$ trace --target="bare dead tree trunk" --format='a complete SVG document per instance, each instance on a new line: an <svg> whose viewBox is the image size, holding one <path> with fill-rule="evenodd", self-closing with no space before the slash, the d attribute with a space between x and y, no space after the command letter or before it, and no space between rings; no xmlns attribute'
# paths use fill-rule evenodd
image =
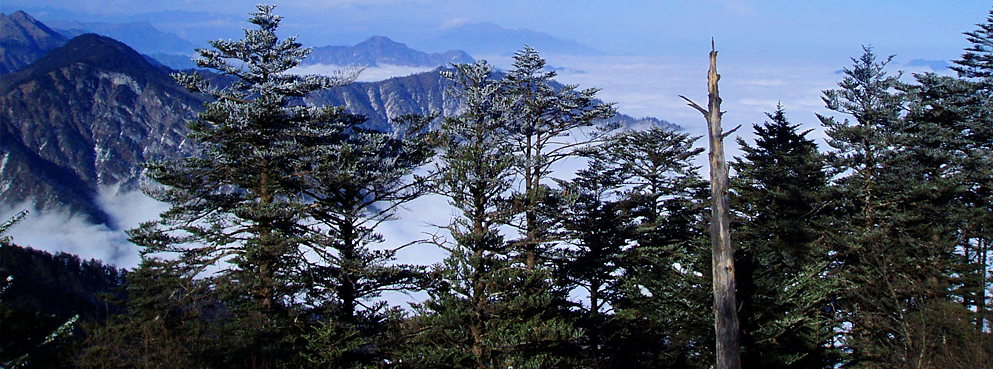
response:
<svg viewBox="0 0 993 369"><path fill-rule="evenodd" d="M988 257L990 250L990 243L984 237L979 237L978 242L979 264L982 269L980 275L981 278L979 295L977 303L978 321L978 327L980 332L985 332L986 322L988 319L987 291L990 280L988 274L989 261Z"/></svg>
<svg viewBox="0 0 993 369"><path fill-rule="evenodd" d="M740 126L726 133L722 133L721 120L723 113L720 109L721 101L718 89L718 83L720 76L717 72L716 58L717 54L712 41L712 50L710 54L710 68L708 74L708 82L709 100L708 109L704 109L684 96L680 96L692 107L701 112L708 122L710 147L709 158L711 170L712 207L711 236L713 252L712 259L716 345L716 369L740 369L739 324L737 315L735 294L736 288L733 249L730 242L728 204L728 168L725 158L723 142L724 138L737 130Z"/></svg>

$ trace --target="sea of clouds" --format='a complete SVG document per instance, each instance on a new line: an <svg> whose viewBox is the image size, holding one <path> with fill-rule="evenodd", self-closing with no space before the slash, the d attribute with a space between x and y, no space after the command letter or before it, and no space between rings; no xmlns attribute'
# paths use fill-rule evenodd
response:
<svg viewBox="0 0 993 369"><path fill-rule="evenodd" d="M548 57L548 63L558 71L557 80L584 88L595 87L601 89L597 97L616 104L618 111L636 117L655 117L678 124L695 136L707 136L706 122L700 113L687 105L678 95L684 95L703 106L707 103L706 79L708 62L705 54L697 60L680 60L661 57L626 57L612 56L590 57L558 56ZM817 139L822 150L826 150L823 131L815 114L839 116L823 107L822 90L835 88L844 75L839 71L851 65L750 63L746 64L724 61L719 58L720 88L724 111L723 125L726 130L742 125L735 135L752 142L752 125L768 120L764 113L775 111L777 104L782 104L791 122L811 131L809 137ZM128 242L124 231L156 218L167 206L136 191L121 193L116 186L101 189L98 202L112 218L116 228L88 223L84 217L57 211L39 211L26 204L0 209L0 219L5 220L23 208L31 211L27 218L8 232L18 244L48 251L74 253L85 259L95 258L124 268L135 267L140 260L138 247ZM440 196L425 196L408 204L397 212L398 220L383 223L379 230L387 242L376 247L393 248L436 235L448 236L442 228L457 214ZM428 265L441 261L446 253L433 245L416 243L401 249L397 256L400 263ZM373 81L422 72L428 69L394 66L365 68L358 81ZM582 166L582 162L567 162L558 167L554 176L567 179ZM297 69L300 74L329 74L341 69L334 66L315 65ZM395 303L423 300L424 294L407 295L389 294L386 299ZM507 69L513 61L508 57L484 58L499 68ZM732 137L725 142L728 160L741 153ZM912 66L904 78L909 80L912 73L932 71L928 66ZM697 160L703 175L707 173L705 154ZM891 73L896 73L901 65L893 63ZM704 138L697 142L698 147L706 147Z"/></svg>

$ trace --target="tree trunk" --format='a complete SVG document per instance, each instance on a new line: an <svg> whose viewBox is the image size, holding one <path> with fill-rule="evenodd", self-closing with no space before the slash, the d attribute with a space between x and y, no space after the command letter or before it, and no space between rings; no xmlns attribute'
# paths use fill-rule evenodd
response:
<svg viewBox="0 0 993 369"><path fill-rule="evenodd" d="M728 169L724 154L723 139L738 129L736 128L726 133L722 133L721 120L723 113L720 109L721 101L718 89L718 83L720 76L717 72L716 58L717 53L712 44L708 77L709 102L708 109L704 109L687 98L682 96L693 107L702 113L708 122L710 147L709 158L710 163L712 202L711 236L713 252L712 261L716 342L716 369L740 369L739 326L736 308L733 250L730 242L728 204Z"/></svg>
<svg viewBox="0 0 993 369"><path fill-rule="evenodd" d="M989 284L988 267L989 242L984 237L979 237L978 242L979 264L981 269L980 276L980 289L977 303L978 321L978 327L980 332L985 332L986 322L988 320L987 313L988 308L987 301L987 288Z"/></svg>

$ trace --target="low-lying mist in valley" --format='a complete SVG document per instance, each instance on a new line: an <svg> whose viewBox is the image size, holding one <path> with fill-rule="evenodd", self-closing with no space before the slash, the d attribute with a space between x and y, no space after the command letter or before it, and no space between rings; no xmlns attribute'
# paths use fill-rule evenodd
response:
<svg viewBox="0 0 993 369"><path fill-rule="evenodd" d="M102 187L97 195L98 203L105 212L111 216L112 224L93 224L86 220L86 216L55 209L37 209L33 204L25 203L0 208L0 219L8 219L19 211L25 210L29 212L26 218L9 230L8 234L17 244L51 252L63 252L75 254L84 259L97 259L124 268L131 268L138 265L140 259L138 247L129 242L125 230L136 227L143 222L157 218L160 213L168 209L167 205L149 197L139 191L119 192L117 186Z"/></svg>
<svg viewBox="0 0 993 369"><path fill-rule="evenodd" d="M598 98L608 102L614 102L619 112L636 117L655 117L676 123L695 136L707 136L706 123L699 113L686 105L679 95L684 95L696 101L706 101L706 50L702 50L700 60L680 60L658 57L614 56L582 57L549 55L548 64L558 72L557 81L568 84L578 84L580 88L599 88ZM818 140L821 150L828 150L816 113L831 115L821 100L821 91L834 88L841 77L840 70L847 64L831 65L826 64L779 65L770 60L763 63L739 63L731 52L719 54L718 65L722 75L721 90L725 108L724 127L728 130L740 124L742 128L733 134L751 141L754 136L750 125L768 120L764 113L774 111L777 104L782 104L790 121L812 131L808 136ZM9 232L16 243L52 252L69 252L87 259L94 258L125 268L135 267L140 260L137 247L129 242L124 231L137 226L142 222L156 219L169 206L151 199L139 191L119 193L117 186L101 188L98 202L113 219L113 225L91 224L82 216L55 210L39 210L26 203L0 209L0 216L7 219L19 210L30 210L28 217ZM426 196L408 204L397 213L398 220L383 223L378 230L386 241L377 247L396 247L429 237L433 234L448 235L439 226L446 225L454 214L443 198ZM399 251L397 262L426 265L441 261L444 251L428 244L413 244ZM423 72L427 68L382 65L364 69L358 78L360 82L376 81ZM893 62L888 69L892 75L906 69L905 78L912 78L912 73L932 72L928 65L906 65ZM328 65L310 65L295 69L299 74L332 74L342 68ZM580 159L561 164L554 176L567 180L583 165ZM502 69L508 69L512 60L509 56L479 57ZM729 159L740 154L737 144L728 141L726 148ZM700 155L696 162L705 174L708 170L705 155ZM698 147L705 147L706 138L696 142Z"/></svg>

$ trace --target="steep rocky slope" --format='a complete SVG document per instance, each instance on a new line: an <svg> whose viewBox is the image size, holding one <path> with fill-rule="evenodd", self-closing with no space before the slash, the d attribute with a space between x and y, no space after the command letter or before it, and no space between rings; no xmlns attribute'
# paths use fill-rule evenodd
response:
<svg viewBox="0 0 993 369"><path fill-rule="evenodd" d="M109 223L109 218L94 201L99 187L121 184L120 191L137 189L141 175L140 163L190 153L192 148L185 141L185 120L196 116L203 102L173 82L165 70L150 64L139 54L124 44L102 36L87 34L75 38L31 65L0 78L0 186L0 202L8 204L32 202L40 208L63 208L88 215L94 223Z"/></svg>

